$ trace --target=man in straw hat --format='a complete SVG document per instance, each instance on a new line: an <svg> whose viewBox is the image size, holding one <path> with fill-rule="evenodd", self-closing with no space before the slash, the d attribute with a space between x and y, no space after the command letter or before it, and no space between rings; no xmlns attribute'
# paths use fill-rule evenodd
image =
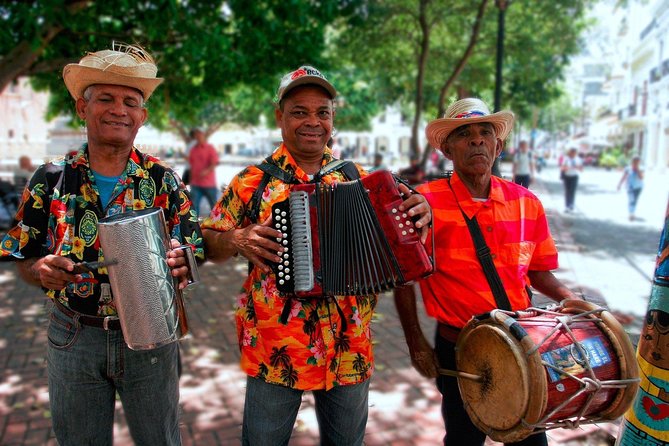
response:
<svg viewBox="0 0 669 446"><path fill-rule="evenodd" d="M356 178L366 174L358 165L337 163L327 143L333 132L335 88L316 68L304 66L283 76L278 89L275 116L282 133L283 142L261 166L250 166L235 176L203 225L209 260L222 261L240 253L253 264L239 297L236 313L242 368L247 374L247 379L242 438L243 445L286 445L290 439L304 391L313 391L322 444L335 445L362 445L367 420L369 379L374 369L370 323L378 296L321 296L311 299L300 299L278 292L276 277L267 263L280 261L282 232L273 228L271 219L272 205L288 198L293 184L315 182L331 184ZM430 212L424 198L402 185L399 189L409 197L400 206L409 215L419 217L416 226L424 230L430 220Z"/></svg>
<svg viewBox="0 0 669 446"><path fill-rule="evenodd" d="M454 171L450 177L427 183L417 189L425 195L433 210L436 272L419 283L427 314L437 319L438 326L434 350L424 335L417 319L415 289L409 285L395 291L395 300L414 367L426 377L437 378L437 385L443 396L442 412L446 425L445 445L483 445L486 435L473 424L463 406L456 377L440 376L439 370L455 370L455 345L459 332L472 317L499 308L522 310L530 306L529 285L557 301L576 296L549 272L558 266L557 253L541 203L531 192L520 186L492 175L493 163L503 148L503 142L513 128L514 116L509 110L491 114L483 100L468 98L454 102L447 110L444 117L430 122L425 131L429 143L453 162ZM481 266L466 219L478 226L491 253L489 257L501 279L502 291L492 291L490 268ZM545 434L536 434L517 444L528 445L546 445Z"/></svg>
<svg viewBox="0 0 669 446"><path fill-rule="evenodd" d="M29 283L42 287L55 304L50 316L47 351L49 392L53 429L59 444L86 444L111 445L116 394L120 395L131 436L138 445L180 445L178 418L178 357L177 342L151 350L133 351L124 342L105 266L82 263L104 261L98 238L97 222L103 217L154 206L163 208L174 248L183 242L192 243L197 257L204 258L201 233L188 196L177 175L153 157L140 152L132 145L138 130L148 117L145 102L163 79L156 77L157 68L149 54L139 47L123 45L85 55L78 63L65 66L62 77L75 102L77 115L86 122L87 142L74 154L38 167L25 191L17 217L18 223L3 239L0 254L15 259L22 278ZM169 251L167 262L182 288L187 284L188 271L182 250Z"/></svg>

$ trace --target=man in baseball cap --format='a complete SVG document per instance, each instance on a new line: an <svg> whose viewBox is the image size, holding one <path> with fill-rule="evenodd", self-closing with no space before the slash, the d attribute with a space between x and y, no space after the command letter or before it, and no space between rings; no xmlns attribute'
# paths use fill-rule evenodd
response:
<svg viewBox="0 0 669 446"><path fill-rule="evenodd" d="M178 343L174 342L151 350L132 350L126 345L117 312L106 266L86 266L107 260L100 249L97 225L99 219L126 211L157 207L163 208L173 248L191 240L196 256L203 260L202 237L186 191L175 172L163 165L156 158L142 153L134 147L134 138L148 116L145 102L161 82L153 58L141 47L130 45L114 45L112 49L88 53L76 64L68 64L63 71L64 82L75 101L77 115L86 123L87 141L76 153L39 167L24 192L17 216L18 223L2 240L0 254L15 259L22 278L29 283L42 287L54 303L47 334L48 380L53 429L59 444L112 444L116 393L120 396L131 436L136 444L157 445L179 445ZM167 262L180 287L186 287L188 271L182 250L169 250Z"/></svg>
<svg viewBox="0 0 669 446"><path fill-rule="evenodd" d="M271 216L273 205L288 198L294 184L313 182L329 184L356 179L367 174L362 168L350 162L336 161L327 143L331 136L335 114L334 99L338 92L319 70L309 66L303 66L283 76L277 90L275 116L282 133L283 143L260 165L247 167L233 179L209 217L202 224L209 260L223 261L239 253L252 263L236 313L242 368L247 375L242 441L243 445L287 444L291 436L304 391L313 391L321 436L321 444L354 446L363 444L368 411L369 382L374 366L370 325L377 296L320 296L299 299L291 293L280 293L277 288L278 278L268 264L283 261L282 232L274 228ZM407 197L400 209L417 218L416 226L424 232L430 220L429 208L423 198L402 185L400 189Z"/></svg>
<svg viewBox="0 0 669 446"><path fill-rule="evenodd" d="M429 143L453 162L454 172L446 178L423 184L416 189L428 199L433 211L436 268L434 274L420 281L421 294L427 313L438 322L434 349L424 335L417 317L415 292L412 286L395 289L395 300L414 367L424 376L437 379L437 386L443 396L442 411L446 425L445 445L484 445L487 427L473 423L465 409L455 376L440 374L440 370L456 371L455 348L460 332L473 317L500 308L506 310L524 310L532 304L530 286L556 301L577 297L550 272L558 267L558 257L542 204L530 191L514 183L492 175L493 162L503 148L503 141L513 128L514 116L510 111L490 112L488 106L479 98L466 98L455 102L448 108L443 118L430 122L425 131ZM539 433L513 444L528 446L547 445L545 433ZM483 395L485 391L483 382L480 388L472 391Z"/></svg>

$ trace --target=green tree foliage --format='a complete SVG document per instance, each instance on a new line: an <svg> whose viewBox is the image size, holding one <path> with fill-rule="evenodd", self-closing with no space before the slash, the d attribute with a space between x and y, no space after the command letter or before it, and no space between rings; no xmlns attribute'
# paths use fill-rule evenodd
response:
<svg viewBox="0 0 669 446"><path fill-rule="evenodd" d="M335 45L340 63L358 66L373 85L376 99L382 104L414 104L414 117L436 117L451 100L468 95L481 97L491 105L495 86L495 61L497 42L498 9L493 0L368 0L363 21L337 36ZM558 84L570 56L578 50L578 37L586 24L582 16L592 0L557 0L549 2L538 2L531 0L512 0L506 11L505 55L503 67L503 82L502 107L514 109L520 120L529 119L536 107L543 107L560 94ZM412 149L419 150L417 144Z"/></svg>
<svg viewBox="0 0 669 446"><path fill-rule="evenodd" d="M174 129L175 124L184 127L205 124L211 128L231 120L251 124L256 122L261 112L271 109L275 89L282 74L305 63L328 68L323 57L326 27L336 18L355 15L358 2L354 0L319 2L308 0L119 0L115 1L59 0L14 1L0 3L0 90L19 76L30 76L35 87L52 91L49 116L73 112L73 104L62 82L62 68L67 63L77 62L86 52L109 48L112 41L141 44L156 58L160 76L166 79L150 100L151 123L158 128Z"/></svg>

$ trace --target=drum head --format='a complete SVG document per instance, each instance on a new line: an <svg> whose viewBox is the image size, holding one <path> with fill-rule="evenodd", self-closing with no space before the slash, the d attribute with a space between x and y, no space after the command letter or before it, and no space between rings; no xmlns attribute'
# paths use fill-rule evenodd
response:
<svg viewBox="0 0 669 446"><path fill-rule="evenodd" d="M459 378L458 382L465 408L473 422L478 428L497 441L518 441L529 435L533 430L522 422L533 423L539 419L546 405L546 384L540 380L544 375L542 369L532 362L528 366L528 360L520 343L506 331L498 326L490 324L469 323L463 330L458 340L456 354L457 370L481 376L483 380L479 381Z"/></svg>

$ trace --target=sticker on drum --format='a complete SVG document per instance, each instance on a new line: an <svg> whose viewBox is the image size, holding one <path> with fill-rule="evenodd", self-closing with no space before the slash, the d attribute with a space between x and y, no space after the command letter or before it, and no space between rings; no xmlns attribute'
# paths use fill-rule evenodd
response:
<svg viewBox="0 0 669 446"><path fill-rule="evenodd" d="M580 348L575 344L572 344L543 353L541 356L546 363L551 365L556 368L547 367L547 372L552 383L561 380L570 378L568 374L574 375L578 375L586 372L588 364L593 368L601 367L611 362L611 357L601 339L596 337L585 339L579 342ZM581 353L581 348L586 353L587 361ZM558 369L565 373L560 373L555 369Z"/></svg>

